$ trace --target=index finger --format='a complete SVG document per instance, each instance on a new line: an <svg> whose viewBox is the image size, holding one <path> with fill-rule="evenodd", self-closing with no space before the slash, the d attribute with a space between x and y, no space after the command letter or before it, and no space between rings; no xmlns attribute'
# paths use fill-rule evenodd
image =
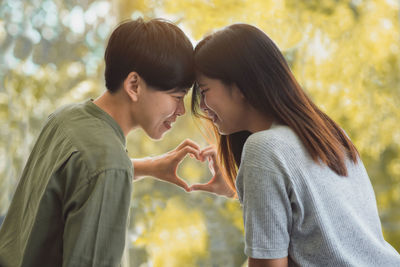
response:
<svg viewBox="0 0 400 267"><path fill-rule="evenodd" d="M178 146L175 150L179 150L187 146L190 146L196 149L196 150L200 150L200 149L199 145L192 140L191 139L187 139L185 140L180 144Z"/></svg>
<svg viewBox="0 0 400 267"><path fill-rule="evenodd" d="M185 147L179 151L178 151L176 155L176 159L180 162L187 154L191 154L195 156L198 160L199 158L199 151L190 146L187 146Z"/></svg>
<svg viewBox="0 0 400 267"><path fill-rule="evenodd" d="M211 193L214 193L214 189L213 191L211 184L209 183L205 183L207 184L193 184L190 188L191 191L203 191Z"/></svg>

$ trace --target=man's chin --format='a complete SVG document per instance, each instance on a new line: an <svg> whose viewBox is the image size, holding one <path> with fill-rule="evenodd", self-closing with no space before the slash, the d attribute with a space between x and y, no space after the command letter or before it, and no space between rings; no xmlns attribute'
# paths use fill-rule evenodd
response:
<svg viewBox="0 0 400 267"><path fill-rule="evenodd" d="M151 139L155 141L157 141L161 139L162 139L163 135L164 134L161 134L157 135L148 135L150 138Z"/></svg>
<svg viewBox="0 0 400 267"><path fill-rule="evenodd" d="M168 132L168 130L163 130L165 131L161 131L154 133L148 133L147 135L153 140L161 140L166 132Z"/></svg>

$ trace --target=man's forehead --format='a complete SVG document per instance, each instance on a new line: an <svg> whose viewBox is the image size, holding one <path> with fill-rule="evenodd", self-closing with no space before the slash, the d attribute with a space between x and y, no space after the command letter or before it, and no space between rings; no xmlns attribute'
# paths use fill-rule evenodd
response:
<svg viewBox="0 0 400 267"><path fill-rule="evenodd" d="M187 94L189 90L189 88L174 88L169 91L172 93L183 93Z"/></svg>

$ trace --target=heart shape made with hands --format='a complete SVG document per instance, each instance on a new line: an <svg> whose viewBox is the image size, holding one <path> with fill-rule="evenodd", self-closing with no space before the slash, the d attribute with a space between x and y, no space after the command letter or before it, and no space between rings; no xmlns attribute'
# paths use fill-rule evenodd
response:
<svg viewBox="0 0 400 267"><path fill-rule="evenodd" d="M159 166L164 166L159 170L163 170L157 178L174 184L181 187L188 192L201 190L223 196L232 197L236 194L234 189L230 187L225 177L224 178L218 163L217 152L213 146L209 146L203 149L201 149L196 143L191 140L187 139L175 149L167 153L159 158L160 162ZM190 186L182 179L177 174L179 168L187 155L201 162L208 161L208 166L212 176L208 182L203 184L194 184ZM186 176L186 172L190 173L190 168L196 168L195 164L191 164L186 161L183 171Z"/></svg>

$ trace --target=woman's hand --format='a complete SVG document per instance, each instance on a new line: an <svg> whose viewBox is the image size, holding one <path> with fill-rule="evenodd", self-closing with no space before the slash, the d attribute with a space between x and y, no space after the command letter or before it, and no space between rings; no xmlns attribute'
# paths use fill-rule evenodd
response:
<svg viewBox="0 0 400 267"><path fill-rule="evenodd" d="M200 160L203 161L207 159L209 163L209 168L213 176L209 182L205 184L195 184L190 187L190 190L193 191L199 190L208 192L224 196L231 198L235 197L236 193L228 184L226 180L223 176L217 161L217 152L213 146L209 146L200 152Z"/></svg>
<svg viewBox="0 0 400 267"><path fill-rule="evenodd" d="M136 160L137 159L132 160L134 166L135 180L140 178L144 176L152 176L163 181L169 182L181 187L187 192L191 191L189 187L185 181L178 177L177 173L177 169L179 165L187 154L199 160L200 160L200 148L196 143L189 139L188 139L183 142L175 149L160 156L156 157L142 159Z"/></svg>

